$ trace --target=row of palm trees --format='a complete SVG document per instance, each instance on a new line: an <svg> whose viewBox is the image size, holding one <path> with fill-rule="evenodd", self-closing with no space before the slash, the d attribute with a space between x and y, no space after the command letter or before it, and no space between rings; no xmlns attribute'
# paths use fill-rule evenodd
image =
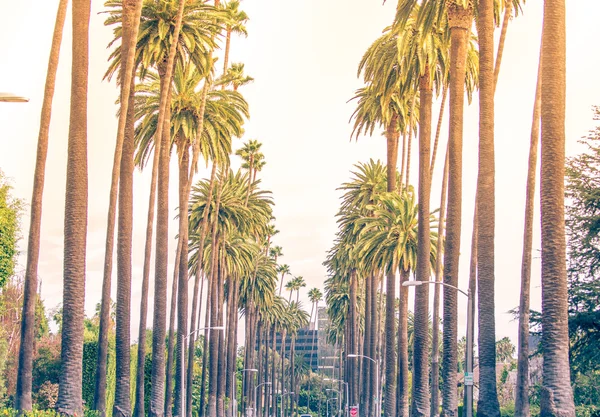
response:
<svg viewBox="0 0 600 417"><path fill-rule="evenodd" d="M254 368L261 358L255 353L256 340L270 330L295 332L309 321L296 296L296 303L274 295L279 272L282 280L290 268L276 267L283 250L270 244L274 234L271 193L260 189L257 174L265 164L259 141L249 140L235 153L243 159L242 169L234 173L229 166L233 139L241 136L250 109L238 88L253 80L243 73L243 64L229 64L232 34L246 34L247 15L239 9L239 1L209 4L204 1L108 0L106 4L106 24L115 27L107 79L116 75L120 91L117 135L109 202L101 307L95 397L92 408L106 416L107 378L108 335L115 227L117 232L116 362L117 368L113 415L135 416L192 415L195 346L203 329L204 340L199 415L220 416L233 415L232 400L236 395L237 325L240 311L246 318L245 368ZM89 0L73 0L73 70L65 224L65 274L63 300L62 363L58 410L65 415L82 415L83 407L81 391L87 210L87 157L86 130ZM31 410L31 377L32 355L33 316L29 314L36 296L43 177L53 90L67 0L60 1L51 54L41 126L34 187L21 344L16 407L21 410ZM144 169L152 160L152 174L143 271L135 398L131 404L130 360L132 257L132 203L134 166ZM168 243L170 155L178 156L178 233L168 327L167 322ZM155 251L152 339L152 364L150 410L145 410L144 371L152 247ZM194 182L200 158L212 167L210 179ZM216 76L215 51L225 41L223 74ZM299 276L288 288L295 292L305 285ZM245 397L250 400L253 380L247 379ZM257 354L271 352L274 373L275 352L261 349ZM258 378L267 376L268 360ZM192 307L188 309L188 293L192 292ZM193 290L187 286L193 275ZM203 299L205 314L201 324Z"/></svg>
<svg viewBox="0 0 600 417"><path fill-rule="evenodd" d="M330 274L326 288L329 309L347 353L359 353L383 361L385 416L426 416L439 414L438 377L438 349L439 285L434 285L434 341L428 340L429 285L416 286L411 402L409 407L408 350L406 332L408 293L403 284L413 273L418 281L434 280L457 287L462 211L462 143L464 100L479 90L479 164L469 289L477 294L479 367L480 372L478 414L489 416L501 415L496 391L494 291L494 231L495 227L494 172L494 98L508 22L522 8L519 0L424 0L399 0L394 21L365 53L357 71L366 84L356 92L353 137L382 130L387 142L386 168L374 162L358 165L351 182L343 185L344 194L338 218L339 232L326 262ZM538 86L531 136L520 314L519 375L516 416L529 416L527 393L527 345L533 204L540 119L542 127L541 195L542 227L543 347L544 353L543 413L574 415L572 391L568 385L568 349L563 187L564 135L564 0L546 0L544 8L544 26ZM457 415L457 290L443 288L442 415ZM439 219L432 218L430 190L447 96L449 96L449 137L446 151ZM374 364L366 361L361 368L349 361L346 376L351 386L351 401L357 401L355 380L366 386L361 399L363 414L372 416L377 397ZM412 136L418 137L418 174L416 192L410 182ZM432 107L434 94L442 99L432 147ZM498 49L494 55L494 29L502 25ZM386 338L377 339L382 320ZM395 314L397 292L399 296L399 319ZM397 163L402 136L401 163ZM400 276L398 292L396 277Z"/></svg>

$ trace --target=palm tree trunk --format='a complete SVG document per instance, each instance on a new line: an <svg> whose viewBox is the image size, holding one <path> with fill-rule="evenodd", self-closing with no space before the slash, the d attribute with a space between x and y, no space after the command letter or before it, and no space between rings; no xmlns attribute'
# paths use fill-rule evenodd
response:
<svg viewBox="0 0 600 417"><path fill-rule="evenodd" d="M183 386L185 382L183 373L185 368L185 345L188 334L188 279L189 275L188 270L188 224L189 188L188 184L189 158L189 147L186 139L181 154L179 163L180 167L179 172L179 189L180 193L179 202L179 240L180 252L179 257L178 277L173 278L179 280L177 302L177 322L177 361L175 392L176 405L175 409L178 416L182 416L182 409L183 401L188 401L183 396Z"/></svg>
<svg viewBox="0 0 600 417"><path fill-rule="evenodd" d="M289 415L294 417L295 399L296 388L295 379L295 350L296 334L292 334L290 353L290 392L294 392L294 395L290 395L290 404Z"/></svg>
<svg viewBox="0 0 600 417"><path fill-rule="evenodd" d="M364 317L363 349L362 354L368 357L372 357L371 350L371 335L373 331L374 317L372 314L372 307L371 309L373 286L373 273L372 273L365 276ZM361 377L363 389L361 390L360 401L361 407L359 407L360 417L365 417L371 415L369 411L369 407L368 405L371 399L372 393L370 373L371 367L371 361L357 358L355 359L361 366Z"/></svg>
<svg viewBox="0 0 600 417"><path fill-rule="evenodd" d="M210 278L211 282L210 323L210 327L215 327L219 325L219 315L218 317L219 307L218 303L220 290L218 281L219 267L219 253L220 235L218 229L218 222L216 218L212 225L212 235L211 242L212 246L211 267L211 271ZM210 334L209 343L209 352L208 375L209 384L208 389L208 415L211 417L217 417L217 389L218 359L219 341L213 331L210 331L204 335ZM223 185L226 173L224 171L220 178L217 192L217 196L215 204L215 213L219 213Z"/></svg>
<svg viewBox="0 0 600 417"><path fill-rule="evenodd" d="M430 212L429 207L431 178L430 177L432 101L432 90L429 69L427 65L425 71L420 80L419 92L420 96L419 123L419 173L418 202L418 238L416 276L417 281L428 281L430 277L430 255L431 251L430 228ZM416 286L415 297L415 323L413 357L412 412L413 417L429 417L430 410L429 381L429 285Z"/></svg>
<svg viewBox="0 0 600 417"><path fill-rule="evenodd" d="M398 340L398 384L397 417L408 417L409 413L409 375L408 336L408 288L403 286L402 283L408 280L410 275L410 270L405 271L400 268L400 296L399 317Z"/></svg>
<svg viewBox="0 0 600 417"><path fill-rule="evenodd" d="M225 47L224 56L223 75L227 74L228 65L229 63L229 59L230 47L232 30L231 29L227 29L226 34L226 42ZM223 85L223 90L225 87L225 85Z"/></svg>
<svg viewBox="0 0 600 417"><path fill-rule="evenodd" d="M541 95L541 58L538 71L531 130L527 180L522 262L521 269L521 283L519 313L517 379L515 397L515 417L530 417L529 398L529 351L528 342L529 330L530 290L532 251L534 205L537 158L540 129Z"/></svg>
<svg viewBox="0 0 600 417"><path fill-rule="evenodd" d="M186 382L188 388L186 392L186 409L187 417L191 417L192 408L193 380L193 376L195 345L196 338L198 337L198 332L190 337L188 351L188 360ZM200 315L202 294L200 290L200 298L198 298L198 289L204 282L200 283L201 278L200 267L195 277L194 290L192 304L192 317L190 330L196 329L197 325L200 321ZM208 230L208 214L209 210L205 210L203 215L200 238L198 249L199 254L203 253L206 237ZM217 162L213 162L208 192L207 201L212 201L212 197L216 175ZM191 178L189 178L187 185L188 200L191 187ZM202 257L199 255L199 261L202 262ZM198 319L196 322L196 316Z"/></svg>
<svg viewBox="0 0 600 417"><path fill-rule="evenodd" d="M470 266L468 287L473 299L471 311L467 311L467 314L471 314L475 318L476 310L476 300L475 296L477 289L477 256L478 246L477 242L478 236L478 224L477 220L478 216L477 211L477 206L475 205L473 220L473 228L471 242ZM473 404L466 405L472 400L468 396L467 390L463 389L463 416L467 417L467 407L473 408ZM469 329L467 329L467 333L474 335L475 326L474 319ZM465 370L469 354L470 353L465 347L464 358ZM476 193L475 201L477 201L477 191Z"/></svg>
<svg viewBox="0 0 600 417"><path fill-rule="evenodd" d="M375 304L376 329L375 334L375 355L379 361L379 368L377 372L374 371L376 366L374 363L371 373L372 379L373 397L374 399L371 405L374 409L381 412L382 408L381 406L383 389L381 389L384 375L383 369L385 356L384 358L383 338L381 333L383 313L383 302L384 298L383 291L383 285L384 281L382 272L380 277L379 275L376 280L379 284L379 296L378 303ZM377 301L377 291L375 285L375 298Z"/></svg>
<svg viewBox="0 0 600 417"><path fill-rule="evenodd" d="M217 361L218 355L218 339L212 331L208 331L209 339L208 388L208 417L217 417L217 381L218 365ZM217 306L219 294L218 283L218 266L219 236L217 232L217 223L215 222L213 226L212 253L212 270L210 279L212 287L211 296L211 302L210 327L214 327L218 326L218 306Z"/></svg>
<svg viewBox="0 0 600 417"><path fill-rule="evenodd" d="M479 394L477 412L483 417L499 417L500 413L496 384L495 311L495 247L494 243L495 231L495 171L494 138L494 44L493 34L494 30L493 0L480 0L478 4L478 15L477 24L479 43L479 79L480 83L479 98L479 168L477 186L477 222L478 226L477 247L478 326L479 368Z"/></svg>
<svg viewBox="0 0 600 417"><path fill-rule="evenodd" d="M406 150L407 142L407 133L403 131L402 135L402 139L403 139L402 143L401 164L399 183L398 188L401 193L403 189L404 179L404 174L406 158L406 154L407 148Z"/></svg>
<svg viewBox="0 0 600 417"><path fill-rule="evenodd" d="M434 170L437 151L441 130L444 112L447 99L448 85L444 87L440 109L436 130L433 149L431 157L430 170L430 177L433 177Z"/></svg>
<svg viewBox="0 0 600 417"><path fill-rule="evenodd" d="M175 58L178 42L173 42L170 49L161 88L160 103L157 125L156 137L161 139L159 166L157 201L157 223L155 269L154 314L153 328L151 404L149 417L162 417L165 405L164 397L165 367L164 349L166 328L166 310L168 258L168 225L169 221L168 198L169 170L169 151L170 123L168 123L167 110L170 106L170 90ZM173 39L179 39L185 2L180 0L173 36Z"/></svg>
<svg viewBox="0 0 600 417"><path fill-rule="evenodd" d="M148 292L152 244L153 228L155 212L158 169L161 141L155 138L155 147L153 161L150 191L146 231L146 238L145 242L141 300L140 305L140 318L138 342L137 375L136 373L136 399L134 411L134 417L145 417L145 370L146 344L146 330L147 314Z"/></svg>
<svg viewBox="0 0 600 417"><path fill-rule="evenodd" d="M345 353L358 353L358 331L359 323L357 313L357 308L358 302L357 298L358 286L358 273L356 269L352 269L350 272L349 299L349 324L348 328L349 332L347 343L348 348ZM347 372L347 378L346 380L349 384L349 397L348 401L350 404L354 404L356 400L356 394L358 391L358 381L357 362L354 360L346 360Z"/></svg>
<svg viewBox="0 0 600 417"><path fill-rule="evenodd" d="M508 24L512 16L513 4L510 0L505 3L505 10L497 52L495 61L494 74L494 91L495 91L497 84L499 74L500 66L502 59L506 36Z"/></svg>
<svg viewBox="0 0 600 417"><path fill-rule="evenodd" d="M385 344L386 353L385 382L386 393L385 398L385 414L391 416L395 413L396 405L396 396L395 398L396 385L395 337L387 337ZM394 117L386 129L387 149L387 191L391 192L396 190L396 173L398 140L397 127L397 117ZM387 271L386 280L386 311L385 334L392 335L396 333L395 326L395 269L393 268Z"/></svg>
<svg viewBox="0 0 600 417"><path fill-rule="evenodd" d="M240 285L238 277L232 277L232 281L230 286L228 306L229 310L227 323L226 327L228 332L227 337L227 377L225 394L232 402L236 395L236 389L237 345L237 333L238 311L238 302L240 290ZM232 417L235 416L236 409L233 408L233 403L231 403L230 408L231 412L228 414Z"/></svg>
<svg viewBox="0 0 600 417"><path fill-rule="evenodd" d="M432 397L431 398L431 417L439 416L439 323L440 325L439 315L440 295L441 285L434 285L434 294L432 326L432 353L431 386ZM448 174L448 149L446 152L443 174L438 231L437 252L435 278L437 282L441 282L442 278L442 256L444 245L444 231Z"/></svg>
<svg viewBox="0 0 600 417"><path fill-rule="evenodd" d="M144 261L142 283L142 289L140 307L140 319L138 341L138 349L136 381L136 398L134 410L134 417L145 417L145 368L146 346L146 334L148 291L150 270L153 231L153 227L155 211L158 169L161 141L155 138L155 147L153 161L150 191L148 210L144 256Z"/></svg>
<svg viewBox="0 0 600 417"><path fill-rule="evenodd" d="M125 129L125 139L123 143L119 184L119 200L117 255L117 295L116 318L116 359L120 366L116 367L116 379L115 400L113 408L113 417L131 417L130 382L131 373L130 366L130 341L132 258L133 208L133 182L135 138L134 123L135 118L134 99L135 78L130 77L130 85L128 98L127 117Z"/></svg>
<svg viewBox="0 0 600 417"><path fill-rule="evenodd" d="M38 269L40 242L43 191L45 179L45 170L48 146L49 129L56 77L63 31L67 10L68 0L60 0L57 13L48 66L41 113L33 188L32 194L30 226L28 238L27 259L24 287L24 293L22 313L21 332L15 401L15 408L22 411L30 411L32 407L32 375L35 320L36 292L38 285Z"/></svg>
<svg viewBox="0 0 600 417"><path fill-rule="evenodd" d="M541 404L541 416L574 416L573 392L570 383L568 318L568 307L564 218L564 170L565 148L565 97L566 83L565 0L545 0L542 49L541 152L541 212L542 234L542 348L544 353Z"/></svg>
<svg viewBox="0 0 600 417"><path fill-rule="evenodd" d="M443 283L456 286L458 282L458 268L459 264L462 205L462 145L465 77L466 73L466 59L467 45L473 18L471 8L466 9L456 3L448 3L448 17L451 35L450 94L449 118L450 120L448 168L448 185L447 228L445 244ZM443 293L443 339L442 378L444 382L442 397L442 417L457 417L457 394L456 390L457 382L456 368L457 358L457 292L445 289Z"/></svg>
<svg viewBox="0 0 600 417"><path fill-rule="evenodd" d="M207 344L208 336L208 329L210 322L210 316L212 308L212 294L214 290L213 280L211 280L212 274L212 265L215 264L213 260L211 263L211 272L206 277L208 286L205 313L203 349L202 369L201 378L201 388L199 412L199 416L204 416L206 411L206 392L207 384L206 384L208 364L208 348ZM210 240L214 242L214 237Z"/></svg>
<svg viewBox="0 0 600 417"><path fill-rule="evenodd" d="M285 391L285 361L286 339L286 330L284 327L282 331L281 348L281 378L282 394L281 406L282 410L282 414L286 415L285 414L285 398L283 394Z"/></svg>
<svg viewBox="0 0 600 417"><path fill-rule="evenodd" d="M178 239L172 283L171 299L169 321L169 328L167 344L166 380L166 387L165 408L164 412L166 417L170 417L172 415L173 405L173 377L174 379L173 371L175 340L175 319L177 303L179 279L178 281L179 271L179 267L181 259L181 239ZM177 412L179 410L176 410L176 415L179 416Z"/></svg>
<svg viewBox="0 0 600 417"><path fill-rule="evenodd" d="M57 403L57 411L66 415L83 415L82 390L82 370L83 348L86 249L88 190L87 155L87 101L88 79L88 55L90 0L74 0L72 8L73 35L70 119L68 146L64 233L64 276L63 299L63 318L61 344L61 367L59 391Z"/></svg>
<svg viewBox="0 0 600 417"><path fill-rule="evenodd" d="M410 164L411 160L412 140L412 136L413 132L412 128L409 127L408 137L407 141L407 145L406 166L406 187L407 189L410 183Z"/></svg>
<svg viewBox="0 0 600 417"><path fill-rule="evenodd" d="M110 326L110 295L113 255L116 203L117 199L117 187L119 182L124 141L134 139L125 137L127 124L133 126L134 113L127 110L131 103L130 97L135 85L134 76L134 59L141 12L141 0L130 0L123 3L122 57L126 58L120 75L121 93L120 101L121 105L114 156L109 203L103 280L100 319L94 408L103 416L106 410L106 385L108 338L108 330ZM122 386L122 381L129 385L129 373L117 376L117 386L115 396L115 406L128 413L130 409L128 386ZM117 291L121 296L121 304L125 303L130 305L130 297L121 292L130 287L130 271L124 280L129 280L129 284ZM119 322L129 328L129 317L123 317ZM124 308L120 312L130 316L130 309ZM123 336L127 332L127 342L129 337L129 330L122 329ZM122 320L127 319L127 324ZM118 351L122 351L121 345Z"/></svg>
<svg viewBox="0 0 600 417"><path fill-rule="evenodd" d="M225 375L226 371L226 349L224 333L223 331L217 331L218 341L218 350L217 389L217 417L224 417L225 413L225 393L226 379ZM217 325L221 327L224 325L223 318L225 297L224 299L225 260L224 247L225 237L220 246L218 284L218 306Z"/></svg>

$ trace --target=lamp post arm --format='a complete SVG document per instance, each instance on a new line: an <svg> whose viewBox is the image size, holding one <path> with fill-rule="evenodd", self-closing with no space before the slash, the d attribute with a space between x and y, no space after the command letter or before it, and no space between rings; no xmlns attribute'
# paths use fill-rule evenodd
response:
<svg viewBox="0 0 600 417"><path fill-rule="evenodd" d="M417 285L426 284L435 284L440 285L454 289L466 296L469 297L469 294L463 290L453 285L449 284L439 281L420 281L418 282L422 283ZM411 281L406 281L409 282Z"/></svg>

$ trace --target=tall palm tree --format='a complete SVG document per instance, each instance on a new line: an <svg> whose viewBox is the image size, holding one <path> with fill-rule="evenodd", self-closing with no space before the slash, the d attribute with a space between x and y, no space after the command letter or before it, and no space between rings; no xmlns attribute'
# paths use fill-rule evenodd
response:
<svg viewBox="0 0 600 417"><path fill-rule="evenodd" d="M35 319L35 310L37 295L37 271L39 258L43 191L48 144L49 130L57 70L63 31L67 10L68 0L61 0L58 7L48 65L44 95L41 111L37 153L31 204L31 216L28 240L27 256L23 300L19 357L15 401L15 408L19 410L30 411L32 407L32 374Z"/></svg>
<svg viewBox="0 0 600 417"><path fill-rule="evenodd" d="M282 256L283 256L283 250L281 246L275 246L269 249L269 254L274 260L276 264L278 259L278 258Z"/></svg>
<svg viewBox="0 0 600 417"><path fill-rule="evenodd" d="M544 354L541 411L542 415L560 415L571 416L575 415L572 389L570 383L566 260L564 221L564 164L565 142L565 94L566 86L565 0L545 0L542 47L541 148L541 211L542 233L542 347Z"/></svg>
<svg viewBox="0 0 600 417"><path fill-rule="evenodd" d="M439 305L440 285L435 285L434 290L433 312L432 325L432 342L431 385L431 417L439 416L439 326L440 322L439 317ZM447 150L443 170L443 174L438 229L437 256L435 268L435 280L440 283L442 275L442 257L444 238L444 230L447 194L448 170L448 153Z"/></svg>
<svg viewBox="0 0 600 417"><path fill-rule="evenodd" d="M60 413L68 415L83 415L82 390L83 328L84 314L86 237L87 231L88 176L87 171L87 105L89 24L91 0L74 0L72 8L73 35L70 121L68 147L67 173L65 206L63 316L61 338L61 371L57 409Z"/></svg>
<svg viewBox="0 0 600 417"><path fill-rule="evenodd" d="M494 0L478 0L477 28L479 44L479 79L480 83L479 96L479 166L477 188L477 268L478 310L479 384L479 397L477 411L484 416L495 417L501 415L496 388L495 322L494 311L494 260L495 194L494 119L494 94L495 90L494 71Z"/></svg>
<svg viewBox="0 0 600 417"><path fill-rule="evenodd" d="M227 70L227 72L220 77L215 81L215 86L220 86L224 89L226 86L231 85L234 91L237 91L239 87L250 83L254 81L254 78L245 74L244 67L244 63L233 63Z"/></svg>
<svg viewBox="0 0 600 417"><path fill-rule="evenodd" d="M541 91L541 58L538 70L530 139L526 192L526 200L522 257L521 272L521 282L519 312L518 353L517 372L517 383L515 395L515 417L530 417L529 400L529 335L530 291L533 231L534 204L537 160L540 131Z"/></svg>
<svg viewBox="0 0 600 417"><path fill-rule="evenodd" d="M281 274L281 277L279 291L278 295L281 295L281 293L285 276L285 275L289 275L291 274L289 265L285 264L281 265L278 265L277 270L277 272Z"/></svg>
<svg viewBox="0 0 600 417"><path fill-rule="evenodd" d="M112 269L117 193L122 194L126 200L119 204L118 273L117 298L117 354L121 363L129 363L129 342L131 266L131 220L132 214L128 214L132 209L131 195L132 191L133 159L133 119L134 67L135 51L139 26L142 1L128 1L122 3L122 44L121 49L125 56L126 63L119 80L121 87L119 120L113 165L109 202L104 269L100 315L100 323L94 407L103 416L105 412L108 339L108 331L110 308L110 293ZM129 414L129 371L119 367L118 372L114 408ZM124 150L126 153L124 162L123 157ZM121 175L121 168L126 169Z"/></svg>
<svg viewBox="0 0 600 417"><path fill-rule="evenodd" d="M224 5L224 9L227 15L228 20L225 28L226 34L226 41L224 55L223 73L226 74L228 70L229 56L230 52L231 36L234 33L240 35L247 36L247 31L245 25L249 18L245 12L239 9L240 5L240 0L231 0Z"/></svg>

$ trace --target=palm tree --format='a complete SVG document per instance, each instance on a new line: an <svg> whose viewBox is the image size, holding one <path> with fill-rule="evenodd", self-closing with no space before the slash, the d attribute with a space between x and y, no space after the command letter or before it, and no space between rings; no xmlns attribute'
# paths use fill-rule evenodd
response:
<svg viewBox="0 0 600 417"><path fill-rule="evenodd" d="M228 66L230 47L232 33L240 35L247 36L247 31L245 25L249 18L243 10L239 10L240 4L240 0L231 0L224 5L224 9L227 15L228 19L225 29L226 31L226 41L224 55L224 61L223 72L225 75L228 71Z"/></svg>
<svg viewBox="0 0 600 417"><path fill-rule="evenodd" d="M544 15L542 49L541 144L541 177L542 267L542 347L544 354L541 411L542 415L557 415L574 416L573 392L570 384L567 289L564 219L564 164L565 142L565 91L566 87L565 74L566 49L565 38L565 0L545 0L544 5Z"/></svg>
<svg viewBox="0 0 600 417"><path fill-rule="evenodd" d="M494 183L495 179L494 136L494 94L495 90L494 71L494 0L478 0L477 28L479 44L479 78L480 82L479 97L479 167L477 187L477 267L478 311L479 383L480 392L477 411L485 416L495 417L500 415L496 386L495 321L494 308L494 261L495 193Z"/></svg>
<svg viewBox="0 0 600 417"><path fill-rule="evenodd" d="M517 382L515 396L515 417L530 417L529 402L529 333L530 293L534 209L536 172L540 126L541 98L541 58L538 67L538 71L531 130L526 191L526 200L523 243L519 313Z"/></svg>
<svg viewBox="0 0 600 417"><path fill-rule="evenodd" d="M24 411L30 411L32 407L32 373L35 318L36 292L38 287L37 280L37 271L39 258L43 191L48 142L49 129L54 91L63 30L67 9L68 0L60 0L58 8L49 59L41 114L33 189L32 194L30 227L29 231L24 289L19 357L15 401L15 408Z"/></svg>
<svg viewBox="0 0 600 417"><path fill-rule="evenodd" d="M85 266L87 223L87 197L88 187L87 164L87 107L89 23L91 0L74 0L72 8L73 35L71 97L65 208L63 314L61 338L61 371L57 409L60 413L68 415L83 415L82 386L83 332L85 283Z"/></svg>
<svg viewBox="0 0 600 417"><path fill-rule="evenodd" d="M119 198L117 257L117 298L116 321L116 360L121 364L130 364L130 344L132 255L133 189L134 149L134 93L135 89L134 70L135 49L137 40L142 3L140 0L131 0L123 3L123 25L122 50L127 61L121 75L121 90L119 120L115 158L114 176L118 176ZM127 416L131 415L130 392L130 366L119 366L116 371L115 401L113 408L113 416ZM111 194L112 214L109 207L107 250L110 254L110 263L112 263L112 241L114 233L114 207L116 203L116 195ZM106 387L106 373L98 371L98 396L96 400L102 414L105 408L104 395ZM99 348L98 361L98 370L103 367L106 372L106 354L102 356ZM104 268L108 270L107 289L110 293L110 268ZM115 177L112 182L116 186L117 178ZM99 346L107 341L99 340Z"/></svg>
<svg viewBox="0 0 600 417"><path fill-rule="evenodd" d="M304 276L298 276L294 278L294 288L296 291L297 295L296 304L300 303L299 302L299 293L300 289L306 287L306 283L303 277Z"/></svg>
<svg viewBox="0 0 600 417"><path fill-rule="evenodd" d="M278 259L278 258L282 256L283 256L283 250L281 246L275 246L269 249L269 254L274 260L276 264Z"/></svg>
<svg viewBox="0 0 600 417"><path fill-rule="evenodd" d="M323 296L322 292L317 288L311 288L313 289L309 290L308 295L309 300L312 304L311 310L310 319L309 323L312 323L313 319L313 315L314 313L315 321L316 324L316 311L319 301L321 301Z"/></svg>
<svg viewBox="0 0 600 417"><path fill-rule="evenodd" d="M289 265L285 264L281 265L278 265L277 270L277 272L281 274L281 278L280 282L279 293L278 295L281 295L282 288L284 280L285 275L289 275L291 274Z"/></svg>
<svg viewBox="0 0 600 417"><path fill-rule="evenodd" d="M431 389L432 394L431 401L431 417L439 416L439 326L440 322L439 317L439 301L440 285L435 285L434 292L432 328L432 340ZM441 196L438 229L437 256L435 268L435 280L440 283L442 275L442 257L444 238L444 230L447 194L448 170L448 153L447 150L443 170L443 175Z"/></svg>
<svg viewBox="0 0 600 417"><path fill-rule="evenodd" d="M226 70L228 71L216 80L215 85L220 86L224 89L226 85L231 85L234 91L237 91L239 87L250 83L254 81L254 78L246 75L244 71L244 63L234 63Z"/></svg>

